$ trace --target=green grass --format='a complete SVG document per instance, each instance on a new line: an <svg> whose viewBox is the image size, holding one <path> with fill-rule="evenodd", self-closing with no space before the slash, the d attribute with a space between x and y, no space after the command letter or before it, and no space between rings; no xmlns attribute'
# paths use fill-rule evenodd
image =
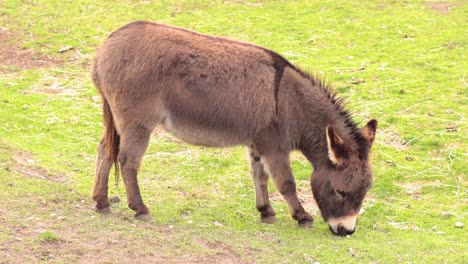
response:
<svg viewBox="0 0 468 264"><path fill-rule="evenodd" d="M11 49L31 51L33 59L51 58L62 63L51 63L41 67L22 67L21 63L7 65L0 62L0 201L0 246L9 256L6 261L16 263L49 260L67 263L93 259L97 262L129 262L135 258L145 261L202 262L232 259L238 261L266 263L344 262L375 263L467 263L468 236L466 220L468 209L466 108L468 104L467 19L468 5L455 1L446 13L430 8L436 2L420 1L147 1L0 1L0 32L10 32L3 44ZM150 208L155 224L134 222L131 210L126 207L124 187L111 181L110 196L119 196L123 201L113 205L113 215L101 216L92 211L91 191L96 147L102 133L100 99L89 77L89 68L95 49L110 33L126 23L138 19L152 20L184 27L211 34L248 41L276 50L297 65L327 79L346 100L357 121L363 123L373 117L380 121L372 156L375 180L356 232L351 238L333 237L317 211L313 211L317 223L310 229L300 229L291 218L283 201L273 201L279 221L272 225L261 225L255 208L253 184L243 148L215 149L195 147L175 141L165 134L155 135L152 139L139 176L144 200ZM303 194L310 194L309 179L312 167L295 154L292 166ZM73 50L62 53L56 51L65 46L74 46ZM455 228L455 222L464 222L465 228Z"/></svg>
<svg viewBox="0 0 468 264"><path fill-rule="evenodd" d="M45 231L45 232L40 234L38 237L38 238L41 242L50 243L56 243L60 241L60 239L57 234L54 233L50 231Z"/></svg>

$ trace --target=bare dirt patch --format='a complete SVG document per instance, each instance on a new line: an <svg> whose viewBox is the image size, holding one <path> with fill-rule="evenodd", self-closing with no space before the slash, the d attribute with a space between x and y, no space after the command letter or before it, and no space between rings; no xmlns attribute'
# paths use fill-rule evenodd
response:
<svg viewBox="0 0 468 264"><path fill-rule="evenodd" d="M44 180L48 180L52 181L61 182L64 180L64 175L59 175L51 173L47 170L41 167L37 166L36 162L32 153L27 152L23 152L17 154L13 156L14 163L13 167L13 171L20 173L28 177L32 177L37 178Z"/></svg>
<svg viewBox="0 0 468 264"><path fill-rule="evenodd" d="M404 189L405 190L407 195L409 195L412 199L416 200L420 199L420 198L422 194L422 188L426 186L440 186L440 182L438 181L433 181L429 182L401 182L393 183L397 186Z"/></svg>
<svg viewBox="0 0 468 264"><path fill-rule="evenodd" d="M40 81L42 82L40 83L32 86L31 89L24 91L24 94L33 94L54 95L60 95L77 96L79 93L79 91L70 87L66 86L62 84L59 78L51 76L48 76L48 77Z"/></svg>
<svg viewBox="0 0 468 264"><path fill-rule="evenodd" d="M406 148L408 143L402 139L400 135L396 132L384 129L380 129L378 134L377 141L381 141L379 143L383 145L390 146L391 146L397 149L402 150Z"/></svg>
<svg viewBox="0 0 468 264"><path fill-rule="evenodd" d="M405 190L407 195L411 196L412 199L417 200L419 199L421 195L422 185L418 183L412 182L408 183L396 183L394 184Z"/></svg>
<svg viewBox="0 0 468 264"><path fill-rule="evenodd" d="M62 62L48 55L42 54L37 53L27 49L22 48L14 41L13 34L6 29L0 27L0 43L3 43L0 46L0 66L14 67L22 69L44 68L48 67L61 65ZM0 72L5 72L4 67L0 67Z"/></svg>
<svg viewBox="0 0 468 264"><path fill-rule="evenodd" d="M197 262L193 262L195 259L187 259L188 262L196 263L222 263L231 264L243 263L243 262L239 255L232 248L229 244L224 243L220 241L212 242L208 242L199 238L195 238L191 240L201 247L215 252L215 254L209 256L198 258Z"/></svg>
<svg viewBox="0 0 468 264"><path fill-rule="evenodd" d="M311 190L310 186L309 181L301 180L296 180L297 188L297 194L301 203L305 209L314 215L320 215L320 212L317 204L316 203ZM270 200L276 202L284 202L284 200L282 196L279 192L270 192L269 195Z"/></svg>
<svg viewBox="0 0 468 264"><path fill-rule="evenodd" d="M440 14L444 15L448 13L451 8L461 6L465 5L462 3L457 3L439 2L434 2L426 4L432 9L436 11Z"/></svg>

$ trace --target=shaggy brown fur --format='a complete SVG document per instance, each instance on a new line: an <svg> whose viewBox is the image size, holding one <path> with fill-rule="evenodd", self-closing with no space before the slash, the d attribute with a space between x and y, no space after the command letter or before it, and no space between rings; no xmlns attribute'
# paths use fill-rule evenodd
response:
<svg viewBox="0 0 468 264"><path fill-rule="evenodd" d="M299 148L315 167L312 179L313 191L325 221L355 214L360 209L363 198L371 184L372 179L368 156L376 131L376 120L371 120L363 130L359 129L331 91L320 82L294 66L277 53L255 45L201 34L181 28L142 21L127 25L112 33L95 55L91 76L103 99L104 120L106 127L102 142L99 146L93 197L98 211L109 211L107 189L110 166L120 164L127 195L129 207L136 211L137 217L148 216L149 212L141 198L137 180L137 172L148 144L151 131L159 124L176 136L192 144L221 147L237 145L248 145L251 153L251 163L256 193L256 203L263 222L274 222L275 212L269 203L267 185L269 174L284 197L294 219L306 226L314 220L303 208L297 197L295 183L289 163L289 152ZM353 231L333 226L334 233L347 234ZM337 199L337 191L344 199Z"/></svg>

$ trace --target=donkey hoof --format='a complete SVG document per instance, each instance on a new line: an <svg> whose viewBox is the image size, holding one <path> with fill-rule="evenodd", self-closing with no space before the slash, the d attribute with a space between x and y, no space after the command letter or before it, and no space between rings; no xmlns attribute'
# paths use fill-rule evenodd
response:
<svg viewBox="0 0 468 264"><path fill-rule="evenodd" d="M261 222L265 224L272 224L276 222L276 218L275 215L270 215L272 216L267 216L263 217L262 215L261 220Z"/></svg>
<svg viewBox="0 0 468 264"><path fill-rule="evenodd" d="M109 199L110 204L111 203L114 204L116 204L120 202L120 198L117 196L115 196Z"/></svg>
<svg viewBox="0 0 468 264"><path fill-rule="evenodd" d="M307 219L299 221L298 222L299 226L303 228L307 228L312 227L314 222L313 219Z"/></svg>
<svg viewBox="0 0 468 264"><path fill-rule="evenodd" d="M300 227L307 228L312 226L314 221L313 217L308 213L307 212L303 212L305 213L298 219L298 223Z"/></svg>
<svg viewBox="0 0 468 264"><path fill-rule="evenodd" d="M135 217L135 219L140 221L148 223L152 221L152 218L150 214L136 214Z"/></svg>
<svg viewBox="0 0 468 264"><path fill-rule="evenodd" d="M111 212L110 206L102 207L98 206L97 205L95 209L96 211L97 212L101 214L110 214Z"/></svg>

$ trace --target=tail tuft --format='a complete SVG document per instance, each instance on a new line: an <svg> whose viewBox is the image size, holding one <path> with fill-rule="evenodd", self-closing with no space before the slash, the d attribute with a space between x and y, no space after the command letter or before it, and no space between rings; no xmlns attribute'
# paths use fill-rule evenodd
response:
<svg viewBox="0 0 468 264"><path fill-rule="evenodd" d="M105 129L104 138L108 150L108 154L115 167L115 175L116 185L118 186L119 177L120 173L120 168L118 160L119 149L120 141L120 137L116 130L114 121L110 107L106 99L103 96L103 113Z"/></svg>

